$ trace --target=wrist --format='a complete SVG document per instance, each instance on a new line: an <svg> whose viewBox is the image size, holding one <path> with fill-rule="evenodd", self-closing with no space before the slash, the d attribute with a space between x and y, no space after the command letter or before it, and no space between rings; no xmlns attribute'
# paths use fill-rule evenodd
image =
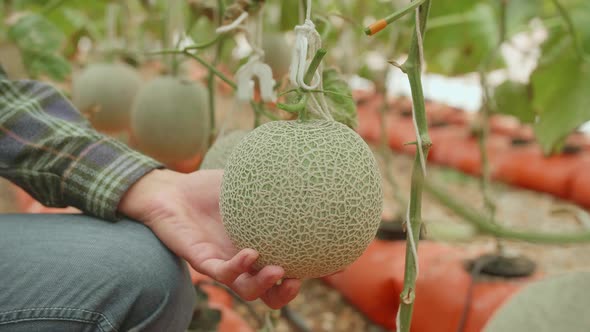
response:
<svg viewBox="0 0 590 332"><path fill-rule="evenodd" d="M177 173L173 171L165 169L155 169L147 173L132 185L128 189L121 199L118 206L118 211L125 216L141 221L146 220L145 211L147 206L152 206L163 202L169 194L168 191L172 182L177 175Z"/></svg>

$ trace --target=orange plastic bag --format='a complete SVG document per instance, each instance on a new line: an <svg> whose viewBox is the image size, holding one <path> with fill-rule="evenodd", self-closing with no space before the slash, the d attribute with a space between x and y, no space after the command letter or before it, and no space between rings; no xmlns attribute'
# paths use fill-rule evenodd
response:
<svg viewBox="0 0 590 332"><path fill-rule="evenodd" d="M416 141L416 136L412 118L411 115L403 115L391 113L387 115L386 119L387 127L387 135L389 147L395 150L410 154L414 154L416 150L416 144L407 144Z"/></svg>
<svg viewBox="0 0 590 332"><path fill-rule="evenodd" d="M430 135L433 143L430 155L431 159L436 163L452 167L469 174L476 175L481 175L482 169L481 155L479 145L477 138L473 137L465 127L455 125L439 128L433 128ZM496 161L502 158L504 153L510 149L510 141L507 137L495 135L488 138L486 146L489 164L492 168Z"/></svg>
<svg viewBox="0 0 590 332"><path fill-rule="evenodd" d="M467 259L472 258L465 251L446 245L422 241L419 248L419 259L420 273L416 285L416 297L412 325L412 332L455 332L461 321L466 304L471 300L471 304L468 308L464 328L464 332L473 332L480 331L495 310L531 278L494 281L478 281L474 283L471 298L467 297L472 278L464 266ZM403 288L405 253L405 241L388 242L376 239L358 260L341 273L322 279L342 293L348 300L373 321L389 329L395 329L395 319L399 304L399 296Z"/></svg>
<svg viewBox="0 0 590 332"><path fill-rule="evenodd" d="M581 162L579 166L575 171L571 180L571 184L569 196L569 199L578 204L587 208L590 208L590 174L588 171L590 168L590 161L585 162Z"/></svg>
<svg viewBox="0 0 590 332"><path fill-rule="evenodd" d="M536 145L525 147L515 148L508 152L502 160L498 161L494 166L495 171L494 178L498 179L511 184L528 188L534 190L549 193L564 198L570 197L572 182L577 175L580 164L585 162L588 157L581 153L577 154L564 154L545 157L540 148Z"/></svg>
<svg viewBox="0 0 590 332"><path fill-rule="evenodd" d="M373 143L379 142L381 135L381 119L379 111L383 98L376 95L363 99L357 103L358 126L356 132L367 141Z"/></svg>

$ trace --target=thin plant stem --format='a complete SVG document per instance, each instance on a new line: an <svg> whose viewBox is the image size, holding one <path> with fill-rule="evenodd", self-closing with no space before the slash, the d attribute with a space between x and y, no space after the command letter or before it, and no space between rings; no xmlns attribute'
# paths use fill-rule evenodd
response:
<svg viewBox="0 0 590 332"><path fill-rule="evenodd" d="M416 0L411 2L397 11L384 18L377 21L371 24L371 25L364 29L365 34L370 36L375 34L384 29L388 25L396 21L407 14L412 12L419 6L423 4L426 0Z"/></svg>
<svg viewBox="0 0 590 332"><path fill-rule="evenodd" d="M431 0L427 0L418 7L419 13L415 22L419 27L420 36L418 31L414 31L407 60L401 67L408 77L412 94L414 118L418 137L421 144L417 144L417 151L414 162L411 179L411 186L409 210L408 227L407 237L404 278L404 286L400 296L400 306L398 314L398 331L406 332L410 331L415 295L415 287L417 276L417 251L422 225L421 209L423 186L425 176L423 166L426 161L432 143L429 136L425 108L425 104L421 80L422 69L421 56L422 43L426 29L427 20L430 9ZM423 154L418 153L420 148Z"/></svg>
<svg viewBox="0 0 590 332"><path fill-rule="evenodd" d="M209 73L208 75L207 82L209 97L210 129L211 127L211 138L210 142L213 142L214 137L217 135L215 126L216 126L215 116L216 104L215 106L216 100L215 75L211 69L209 69ZM212 63L212 67L216 66L218 62L224 46L225 38L219 39L219 35L212 41L218 41L216 46L214 58ZM223 0L217 0L217 23L221 26L223 22L223 17L225 9L225 4Z"/></svg>
<svg viewBox="0 0 590 332"><path fill-rule="evenodd" d="M483 216L475 210L469 207L469 203L459 201L442 188L429 181L425 181L424 186L425 190L440 203L471 224L476 227L479 232L502 238L541 244L562 244L585 243L590 242L590 231L586 231L573 233L551 233L531 232L508 229L492 221L489 217Z"/></svg>
<svg viewBox="0 0 590 332"><path fill-rule="evenodd" d="M304 83L309 85L322 60L328 51L320 47L320 49L318 49L313 58L304 77Z"/></svg>
<svg viewBox="0 0 590 332"><path fill-rule="evenodd" d="M493 108L490 93L490 88L487 74L491 66L496 59L500 51L501 46L506 39L507 14L506 16L508 0L500 0L500 8L498 38L497 44L489 53L480 66L479 71L480 84L483 92L483 100L482 107L480 111L480 129L478 133L478 143L482 167L482 175L480 179L480 186L484 202L485 209L490 219L494 221L497 207L493 195L491 187L491 173L487 148L487 143L489 139L490 126L489 125L491 113ZM500 239L496 239L497 252L502 253L503 249L503 245Z"/></svg>

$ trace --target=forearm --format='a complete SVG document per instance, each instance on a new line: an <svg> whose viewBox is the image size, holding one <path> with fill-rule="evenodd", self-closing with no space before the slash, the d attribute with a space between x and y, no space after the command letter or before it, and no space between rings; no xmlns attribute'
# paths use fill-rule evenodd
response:
<svg viewBox="0 0 590 332"><path fill-rule="evenodd" d="M102 135L91 128L86 120L58 91L48 85L31 81L11 82L0 78L0 175L7 178L26 190L42 203L49 206L73 206L93 215L112 220L116 218L116 210L121 198L131 185L148 172L161 166L159 163L129 148L122 143Z"/></svg>

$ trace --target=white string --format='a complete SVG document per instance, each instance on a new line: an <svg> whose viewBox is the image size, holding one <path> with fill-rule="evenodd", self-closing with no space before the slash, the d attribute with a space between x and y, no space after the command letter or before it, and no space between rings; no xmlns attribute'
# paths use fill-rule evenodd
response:
<svg viewBox="0 0 590 332"><path fill-rule="evenodd" d="M305 76L311 61L310 57L313 57L321 46L321 38L311 18L311 0L307 0L306 16L304 23L295 27L296 39L292 54L292 60L289 72L289 78L292 85L308 90L323 89L323 85L321 73L323 65L320 63L309 84L304 83ZM310 92L309 105L310 112L325 119L333 120L323 93L318 93Z"/></svg>
<svg viewBox="0 0 590 332"><path fill-rule="evenodd" d="M412 117L413 123L415 129L417 146L418 153L421 166L424 177L426 174L426 163L423 149L422 148L422 138L421 138L416 118L416 111L413 105L412 113ZM417 7L415 11L415 23L416 33L418 45L419 61L419 65L421 69L421 75L424 70L424 57L423 52L422 37L420 28L419 7Z"/></svg>
<svg viewBox="0 0 590 332"><path fill-rule="evenodd" d="M236 29L247 19L249 15L247 11L244 11L236 20L231 23L227 25L221 26L216 29L216 33L220 34L228 32Z"/></svg>
<svg viewBox="0 0 590 332"><path fill-rule="evenodd" d="M410 212L411 198L408 204L406 216L406 227L410 241L411 252L414 259L415 264L415 268L416 278L418 277L419 271L419 267L417 250L416 245L413 234L412 224L410 216Z"/></svg>

